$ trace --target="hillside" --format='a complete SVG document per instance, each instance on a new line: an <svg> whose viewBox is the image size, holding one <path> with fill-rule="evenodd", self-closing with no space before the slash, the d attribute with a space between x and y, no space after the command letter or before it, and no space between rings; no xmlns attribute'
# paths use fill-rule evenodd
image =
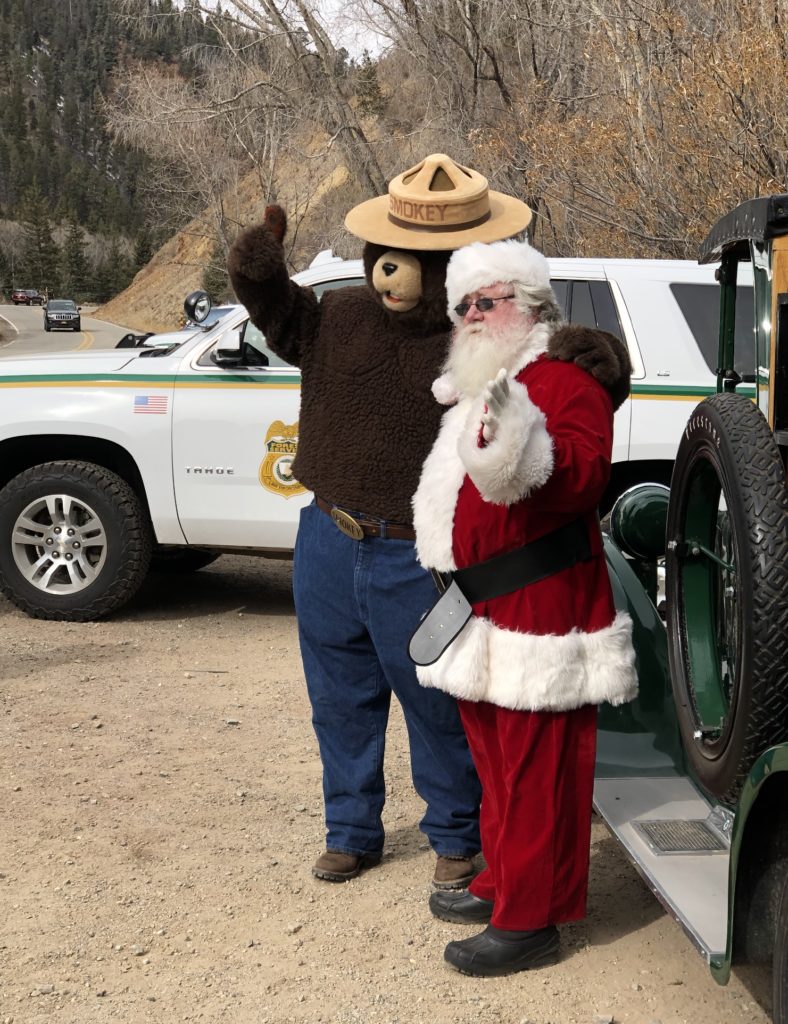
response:
<svg viewBox="0 0 788 1024"><path fill-rule="evenodd" d="M0 293L18 285L49 292L65 292L83 300L103 299L127 284L133 273L147 258L159 227L146 202L145 187L152 163L146 151L123 144L107 130L103 106L129 65L165 68L188 79L196 74L188 49L198 43L212 43L216 37L200 20L173 17L172 0L149 0L149 19L157 20L154 33L143 20L122 21L117 0L0 0L0 217L10 228L0 232Z"/></svg>
<svg viewBox="0 0 788 1024"><path fill-rule="evenodd" d="M195 222L165 243L136 275L128 287L97 310L95 316L108 321L126 325L140 332L154 331L161 332L180 326L183 322L183 301L188 293L200 287L204 266L212 250L212 240L202 233L199 222Z"/></svg>
<svg viewBox="0 0 788 1024"><path fill-rule="evenodd" d="M165 331L183 323L183 301L190 292L202 287L203 273L213 254L213 239L207 227L207 219L197 218L162 246L126 289L98 309L96 314L99 318L129 326L138 331ZM297 225L298 245L289 253L293 272L307 267L321 245L316 239L323 236L327 209L351 204L346 197L354 191L347 188L347 170L330 157L320 166L321 176L316 183L312 180L315 172L312 165L308 177L303 168L293 166L287 175L288 189L279 199L288 211L291 227L288 238L294 234L293 227ZM227 198L234 200L241 222L251 224L261 218L266 202L259 192L254 176L249 175L235 196ZM343 256L358 255L358 242L342 234L334 251ZM309 201L297 200L307 189L309 185Z"/></svg>
<svg viewBox="0 0 788 1024"><path fill-rule="evenodd" d="M772 5L718 5L715 0L642 8L636 31L618 0L598 0L593 18L577 18L576 5L557 5L550 19L533 18L522 0L450 1L363 5L388 43L375 58L345 50L339 24L321 21L327 6L319 0L221 0L0 0L0 293L13 283L106 303L140 326L170 326L178 321L182 294L203 283L217 300L226 286L226 254L238 230L258 217L265 199L282 202L291 216L291 269L301 269L319 249L354 256L359 246L342 231L343 216L357 201L385 192L387 180L428 153L441 151L486 175L492 188L524 199L533 209L532 240L549 255L691 258L716 216L746 197L788 189L786 65L788 19ZM339 166L347 169L341 188L331 182ZM357 7L347 0L346 23Z"/></svg>

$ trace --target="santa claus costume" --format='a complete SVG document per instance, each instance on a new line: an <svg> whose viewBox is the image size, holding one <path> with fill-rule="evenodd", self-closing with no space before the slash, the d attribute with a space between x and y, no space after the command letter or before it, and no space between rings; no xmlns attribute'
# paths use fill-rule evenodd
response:
<svg viewBox="0 0 788 1024"><path fill-rule="evenodd" d="M521 345L506 347L508 395L489 443L484 437L485 391L460 391L451 372L435 383L436 397L449 404L413 499L418 560L427 568L448 573L518 549L578 520L587 532L589 557L513 591L472 605L472 619L434 663L417 668L420 683L456 696L482 787L481 832L486 869L472 882L458 915L435 913L453 921L491 921L483 936L447 946L446 959L467 973L507 973L555 960L558 938L554 925L585 917L588 874L597 705L605 700L616 705L636 696L636 679L630 617L614 607L596 508L610 475L614 413L609 392L577 365L550 359L546 354L553 325L524 319ZM525 242L468 245L451 256L446 279L450 310L465 297L499 282L550 289L547 260ZM526 956L522 966L506 967L512 957L489 958L490 940L542 934L542 956ZM488 953L476 965L476 938ZM464 359L475 359L472 344Z"/></svg>

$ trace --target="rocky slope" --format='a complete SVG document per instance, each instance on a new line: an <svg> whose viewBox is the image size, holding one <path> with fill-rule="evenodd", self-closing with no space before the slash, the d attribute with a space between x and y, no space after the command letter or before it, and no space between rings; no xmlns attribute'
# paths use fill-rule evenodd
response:
<svg viewBox="0 0 788 1024"><path fill-rule="evenodd" d="M125 290L97 310L96 317L112 322L126 324L139 331L166 331L181 326L184 320L183 301L190 292L201 287L203 273L213 251L213 238L206 215L193 221L161 247ZM278 200L288 211L291 229L287 240L291 245L288 255L294 272L305 267L321 248L332 247L343 256L358 255L359 245L341 228L344 212L360 198L349 185L346 169L331 162L322 162L290 177ZM229 214L241 224L251 224L260 218L268 200L260 194L256 178L249 176L229 203Z"/></svg>

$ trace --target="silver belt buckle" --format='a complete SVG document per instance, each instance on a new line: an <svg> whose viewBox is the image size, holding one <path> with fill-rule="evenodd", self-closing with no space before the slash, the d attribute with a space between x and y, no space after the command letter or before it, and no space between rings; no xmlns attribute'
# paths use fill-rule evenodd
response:
<svg viewBox="0 0 788 1024"><path fill-rule="evenodd" d="M361 525L349 514L341 509L335 507L331 509L330 516L333 521L339 530L352 539L359 541L364 538L364 531Z"/></svg>

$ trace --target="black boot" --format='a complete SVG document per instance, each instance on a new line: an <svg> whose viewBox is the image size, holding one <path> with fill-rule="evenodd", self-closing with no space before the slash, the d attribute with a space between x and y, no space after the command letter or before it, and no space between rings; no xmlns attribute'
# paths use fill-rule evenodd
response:
<svg viewBox="0 0 788 1024"><path fill-rule="evenodd" d="M461 892L437 891L432 893L429 899L429 909L434 916L442 920L462 924L474 924L487 923L491 918L494 906L493 902L475 896L466 890Z"/></svg>
<svg viewBox="0 0 788 1024"><path fill-rule="evenodd" d="M482 933L467 939L449 942L444 953L444 959L462 973L475 976L500 976L553 964L558 961L559 934L555 925L527 932L509 932L489 926Z"/></svg>

